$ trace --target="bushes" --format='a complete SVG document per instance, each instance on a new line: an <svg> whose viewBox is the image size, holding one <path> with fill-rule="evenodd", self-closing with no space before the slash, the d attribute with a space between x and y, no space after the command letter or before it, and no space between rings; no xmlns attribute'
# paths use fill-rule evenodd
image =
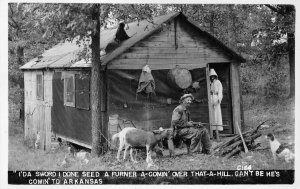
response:
<svg viewBox="0 0 300 189"><path fill-rule="evenodd" d="M241 80L242 94L244 95L249 94L253 94L258 95L264 97L273 97L277 98L280 97L284 97L288 94L289 90L289 71L288 66L285 62L281 61L278 65L272 65L265 62L253 64L254 63L246 63L241 65Z"/></svg>
<svg viewBox="0 0 300 189"><path fill-rule="evenodd" d="M265 86L265 95L269 97L280 97L285 96L285 95L289 89L288 86L289 86L288 79L288 75L286 70L284 69L279 68L275 67L271 67L268 71L269 75L268 73L267 78Z"/></svg>

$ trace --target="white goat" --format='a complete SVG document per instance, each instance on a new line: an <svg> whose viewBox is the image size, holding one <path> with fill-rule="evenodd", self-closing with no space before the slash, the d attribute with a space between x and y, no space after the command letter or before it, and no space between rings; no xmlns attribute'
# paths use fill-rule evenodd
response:
<svg viewBox="0 0 300 189"><path fill-rule="evenodd" d="M123 158L125 161L128 148L131 147L130 149L130 153L131 161L136 162L133 158L133 147L146 147L147 156L146 161L149 164L153 163L153 161L151 157L152 150L155 146L161 139L169 137L170 132L161 128L160 127L158 131L147 131L149 132L139 129L138 129L131 127L127 127L120 131L120 132L113 135L112 139L113 143L117 138L119 138L120 144L118 149L117 158L119 162L120 160L120 154L124 146L125 146L124 156Z"/></svg>

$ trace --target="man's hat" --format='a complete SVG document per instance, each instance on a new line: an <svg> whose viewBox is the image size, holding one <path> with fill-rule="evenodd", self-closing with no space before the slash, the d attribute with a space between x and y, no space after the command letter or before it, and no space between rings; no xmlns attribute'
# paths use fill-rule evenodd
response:
<svg viewBox="0 0 300 189"><path fill-rule="evenodd" d="M189 97L193 99L191 100L194 100L194 98L192 94L183 94L185 95L181 96L180 101L180 103L185 99Z"/></svg>
<svg viewBox="0 0 300 189"><path fill-rule="evenodd" d="M218 76L214 69L210 69L209 76L214 76L212 75Z"/></svg>

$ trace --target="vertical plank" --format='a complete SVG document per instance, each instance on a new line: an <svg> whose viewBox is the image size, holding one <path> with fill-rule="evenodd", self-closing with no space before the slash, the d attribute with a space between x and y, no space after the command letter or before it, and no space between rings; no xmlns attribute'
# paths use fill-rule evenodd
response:
<svg viewBox="0 0 300 189"><path fill-rule="evenodd" d="M39 108L39 122L40 138L40 149L45 150L45 140L46 136L45 125L44 121L45 119L45 107L42 105L40 105Z"/></svg>
<svg viewBox="0 0 300 189"><path fill-rule="evenodd" d="M49 150L51 146L51 134L52 130L51 125L52 125L51 118L51 111L53 104L53 99L52 84L54 72L51 72L49 71L44 73L44 106L44 119L45 141L44 139L45 145L45 150Z"/></svg>
<svg viewBox="0 0 300 189"><path fill-rule="evenodd" d="M28 109L29 113L28 118L28 127L29 135L32 135L34 132L34 126L35 126L34 122L33 111L35 110L34 107L35 109L33 98L33 72L31 71L32 72L28 72L28 104L29 108Z"/></svg>
<svg viewBox="0 0 300 189"><path fill-rule="evenodd" d="M51 146L51 108L50 106L46 106L45 109L45 150L49 150Z"/></svg>
<svg viewBox="0 0 300 189"><path fill-rule="evenodd" d="M240 74L240 70L238 69L239 85L240 86L239 89L240 96L239 94L240 98L240 112L241 116L240 114L241 118L241 128L242 132L245 127L244 118L243 102L242 94L241 79Z"/></svg>
<svg viewBox="0 0 300 189"><path fill-rule="evenodd" d="M211 106L210 91L210 87L209 72L209 64L207 64L206 69L206 73L207 89L208 102L209 116L209 124L211 125L213 122L213 111ZM211 126L209 127L210 137L213 137L213 132L211 128Z"/></svg>
<svg viewBox="0 0 300 189"><path fill-rule="evenodd" d="M36 73L38 72L32 72L32 80L31 85L32 89L31 94L33 109L34 109L33 113L32 117L33 115L33 133L36 134L39 130L38 126L39 124L39 102L36 98Z"/></svg>
<svg viewBox="0 0 300 189"><path fill-rule="evenodd" d="M24 87L25 95L24 99L25 111L25 115L24 132L24 137L30 136L29 135L30 130L32 123L30 121L31 114L30 116L29 112L30 114L30 95L31 77L31 72L27 71L25 72L24 73Z"/></svg>
<svg viewBox="0 0 300 189"><path fill-rule="evenodd" d="M232 103L233 121L234 128L233 129L235 134L238 134L237 128L239 124L240 126L241 124L241 118L240 99L240 86L239 69L239 64L234 62L230 64L230 75L231 85ZM237 123L238 125L236 125Z"/></svg>

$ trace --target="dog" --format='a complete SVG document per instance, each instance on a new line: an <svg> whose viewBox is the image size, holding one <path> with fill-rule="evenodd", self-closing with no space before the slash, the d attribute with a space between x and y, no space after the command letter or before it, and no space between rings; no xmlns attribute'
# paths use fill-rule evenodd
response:
<svg viewBox="0 0 300 189"><path fill-rule="evenodd" d="M289 163L290 161L294 160L294 155L287 147L287 145L284 145L279 142L272 133L269 133L266 137L269 141L271 150L273 157L274 162L275 164L277 160L277 156L279 158L284 158L285 162Z"/></svg>
<svg viewBox="0 0 300 189"><path fill-rule="evenodd" d="M117 160L120 161L120 154L124 146L125 148L123 160L124 159L125 161L126 157L127 151L130 147L130 153L131 161L135 163L137 163L138 162L133 159L133 148L140 147L146 147L147 156L146 161L148 164L152 164L153 162L151 155L153 149L156 145L158 143L164 138L168 138L170 133L169 131L162 128L159 128L159 130L153 131L146 131L132 127L127 127L118 133L117 133L112 136L112 141L114 142L118 137L120 142L117 154Z"/></svg>

